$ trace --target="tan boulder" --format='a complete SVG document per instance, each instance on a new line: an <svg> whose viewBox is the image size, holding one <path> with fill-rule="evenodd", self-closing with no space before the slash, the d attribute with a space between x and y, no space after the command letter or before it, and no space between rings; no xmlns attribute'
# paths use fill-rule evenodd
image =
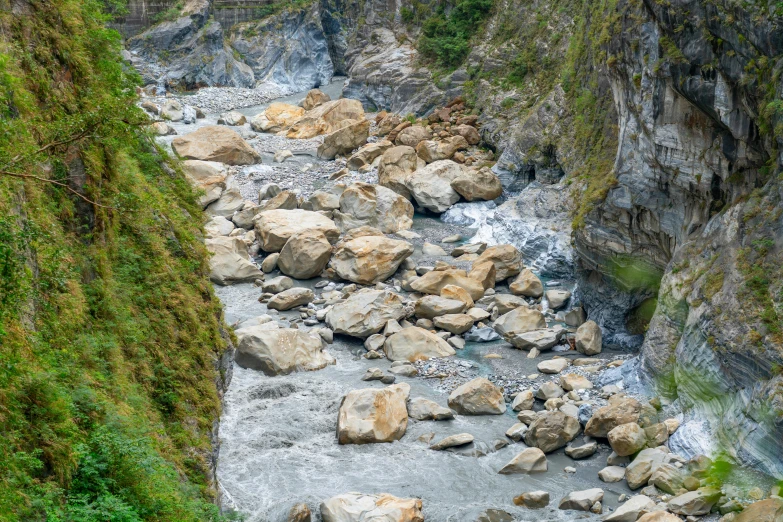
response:
<svg viewBox="0 0 783 522"><path fill-rule="evenodd" d="M254 117L251 121L251 128L257 132L278 132L288 128L305 114L305 109L292 105L279 102L271 103L264 112Z"/></svg>
<svg viewBox="0 0 783 522"><path fill-rule="evenodd" d="M273 210L293 210L297 208L298 201L297 200L296 194L291 191L283 191L267 200L261 202L258 206L256 211L256 215L261 212Z"/></svg>
<svg viewBox="0 0 783 522"><path fill-rule="evenodd" d="M530 425L528 430L525 435L525 443L531 447L536 447L545 453L549 453L563 447L577 436L580 430L580 425L578 420L571 416L559 411L553 411L539 414L536 418Z"/></svg>
<svg viewBox="0 0 783 522"><path fill-rule="evenodd" d="M495 415L505 413L506 409L506 404L501 389L485 378L476 378L458 387L449 395L448 402L450 408L462 415L478 415L491 414Z"/></svg>
<svg viewBox="0 0 783 522"><path fill-rule="evenodd" d="M507 341L519 334L546 328L546 321L544 315L538 310L521 306L499 317L493 325L494 330Z"/></svg>
<svg viewBox="0 0 783 522"><path fill-rule="evenodd" d="M308 304L314 300L314 295L313 291L307 288L295 287L279 293L274 296L267 302L267 308L280 311L285 311Z"/></svg>
<svg viewBox="0 0 783 522"><path fill-rule="evenodd" d="M234 187L230 187L223 191L220 197L214 202L207 206L205 211L208 215L217 216L222 216L227 218L231 218L235 212L241 211L245 207L245 202L238 188Z"/></svg>
<svg viewBox="0 0 783 522"><path fill-rule="evenodd" d="M411 228L414 209L411 203L404 197L386 187L359 182L352 184L343 191L339 200L339 212L335 214L335 220L341 230L346 231L362 226L376 227L384 233L394 233Z"/></svg>
<svg viewBox="0 0 783 522"><path fill-rule="evenodd" d="M281 272L296 279L309 279L320 275L326 267L331 257L332 247L324 234L318 230L308 229L293 234L284 245L277 261L277 265Z"/></svg>
<svg viewBox="0 0 783 522"><path fill-rule="evenodd" d="M493 246L486 249L473 264L474 267L481 263L489 261L494 263L496 270L496 281L503 281L508 278L519 274L522 268L522 263L520 253L513 245L501 245Z"/></svg>
<svg viewBox="0 0 783 522"><path fill-rule="evenodd" d="M377 136L389 136L390 134L402 121L400 116L396 114L388 114L378 122L377 129ZM390 138L391 142L395 138Z"/></svg>
<svg viewBox="0 0 783 522"><path fill-rule="evenodd" d="M336 362L327 352L323 351L323 343L320 336L316 333L297 329L270 329L264 325L257 325L235 331L238 341L235 361L238 365L245 368L261 371L270 376L289 374L296 371L309 371L318 370Z"/></svg>
<svg viewBox="0 0 783 522"><path fill-rule="evenodd" d="M461 136L454 136L439 141L429 140L425 140L418 143L415 148L417 153L426 163L430 163L441 160L451 159L458 150L464 150L468 148L468 142Z"/></svg>
<svg viewBox="0 0 783 522"><path fill-rule="evenodd" d="M655 511L643 515L635 522L682 522L682 519L672 514L665 511ZM746 521L750 522L750 520Z"/></svg>
<svg viewBox="0 0 783 522"><path fill-rule="evenodd" d="M404 360L412 362L422 360L426 360L435 357L446 357L456 354L455 350L444 340L438 336L428 331L418 327L408 327L388 337L383 348L389 361L399 361Z"/></svg>
<svg viewBox="0 0 783 522"><path fill-rule="evenodd" d="M618 425L610 430L607 435L610 445L616 454L621 457L633 455L645 447L647 443L647 439L644 430L635 422Z"/></svg>
<svg viewBox="0 0 783 522"><path fill-rule="evenodd" d="M432 137L432 133L425 127L420 125L412 125L403 129L399 132L394 140L395 144L399 146L402 145L415 148L422 140L428 140Z"/></svg>
<svg viewBox="0 0 783 522"><path fill-rule="evenodd" d="M193 160L213 161L231 165L251 165L260 162L261 156L236 132L224 126L206 126L184 136L179 136L172 141L172 149L181 157Z"/></svg>
<svg viewBox="0 0 783 522"><path fill-rule="evenodd" d="M524 269L509 286L511 293L515 295L519 295L527 297L538 298L543 295L543 285L540 279L529 269Z"/></svg>
<svg viewBox="0 0 783 522"><path fill-rule="evenodd" d="M320 510L323 522L424 522L424 516L422 512L422 501L418 499L401 499L388 494L376 494L368 495L357 493L349 493L331 498L322 503Z"/></svg>
<svg viewBox="0 0 783 522"><path fill-rule="evenodd" d="M470 315L464 314L445 314L445 315L434 317L433 322L436 327L449 332L455 335L460 335L470 330L474 324L474 320Z"/></svg>
<svg viewBox="0 0 783 522"><path fill-rule="evenodd" d="M615 395L609 399L609 404L596 410L591 418L585 426L585 434L592 437L598 437L602 438L607 437L608 433L614 428L623 424L638 422L641 411L641 405L637 400L630 397L619 396Z"/></svg>
<svg viewBox="0 0 783 522"><path fill-rule="evenodd" d="M495 294L494 303L500 315L503 315L520 307L528 307L527 301L519 297L507 294Z"/></svg>
<svg viewBox="0 0 783 522"><path fill-rule="evenodd" d="M350 157L347 163L347 167L352 170L357 170L362 167L370 165L379 157L388 150L394 146L393 143L387 140L382 140L374 143L369 143L363 146Z"/></svg>
<svg viewBox="0 0 783 522"><path fill-rule="evenodd" d="M365 236L339 243L336 247L329 266L342 278L356 283L369 285L383 281L395 273L402 262L413 253L414 249L410 243L381 236Z"/></svg>
<svg viewBox="0 0 783 522"><path fill-rule="evenodd" d="M261 248L267 252L279 252L291 236L305 230L321 231L330 243L334 243L339 238L340 232L331 220L319 213L297 209L285 210L279 209L261 212L256 216L255 225L255 231L261 242Z"/></svg>
<svg viewBox="0 0 783 522"><path fill-rule="evenodd" d="M350 123L365 120L365 114L361 102L352 99L342 98L340 99L326 102L308 111L298 120L291 125L286 135L289 139L309 139L319 135L332 133Z"/></svg>
<svg viewBox="0 0 783 522"><path fill-rule="evenodd" d="M339 408L337 428L338 444L360 444L390 442L400 439L406 432L408 421L407 408L406 404L410 390L410 386L404 383L390 386L380 389L362 389L350 391L344 398Z"/></svg>
<svg viewBox="0 0 783 522"><path fill-rule="evenodd" d="M368 337L381 331L390 320L400 321L406 314L402 299L396 293L369 289L353 293L344 301L334 305L325 317L327 325L336 333L362 338Z"/></svg>
<svg viewBox="0 0 783 522"><path fill-rule="evenodd" d="M456 285L446 285L441 289L440 296L445 298L458 300L463 302L466 310L474 307L474 301L466 290Z"/></svg>
<svg viewBox="0 0 783 522"><path fill-rule="evenodd" d="M460 136L464 138L469 145L475 145L479 143L481 138L479 133L477 129L473 126L464 124L460 124L452 128L453 133Z"/></svg>
<svg viewBox="0 0 783 522"><path fill-rule="evenodd" d="M590 356L599 354L602 350L602 331L595 321L589 320L581 325L577 330L575 338L576 342L576 350L581 353Z"/></svg>
<svg viewBox="0 0 783 522"><path fill-rule="evenodd" d="M459 287L465 290L474 301L480 299L484 293L483 285L474 279L467 277L466 271L457 269L448 269L429 272L413 281L410 286L415 291L427 294L435 295L439 295L445 286L452 285Z"/></svg>
<svg viewBox="0 0 783 522"><path fill-rule="evenodd" d="M673 513L686 516L696 516L709 514L712 508L717 502L721 496L721 491L717 489L705 487L694 491L690 491L677 496L669 500L667 504L668 509ZM752 521L757 522L757 519L745 518Z"/></svg>
<svg viewBox="0 0 783 522"><path fill-rule="evenodd" d="M326 135L323 142L317 149L317 154L320 159L332 160L338 155L345 155L360 147L366 143L369 136L370 123L369 119L351 122L343 127Z"/></svg>
<svg viewBox="0 0 783 522"><path fill-rule="evenodd" d="M542 450L538 448L526 448L518 454L499 471L500 474L529 474L546 472L548 468L547 458Z"/></svg>
<svg viewBox="0 0 783 522"><path fill-rule="evenodd" d="M310 206L309 210L316 211L331 211L339 209L341 195L332 192L316 191L307 199Z"/></svg>
<svg viewBox="0 0 783 522"><path fill-rule="evenodd" d="M566 391L570 391L584 389L592 389L593 385L591 381L585 377L578 374L571 373L567 374L561 375L560 380L560 386Z"/></svg>
<svg viewBox="0 0 783 522"><path fill-rule="evenodd" d="M411 197L410 192L407 186L410 175L420 167L424 167L424 162L418 156L412 147L402 146L396 146L385 151L382 156L378 168L378 174L379 184L396 192L402 196L409 199Z"/></svg>
<svg viewBox="0 0 783 522"><path fill-rule="evenodd" d="M485 167L478 170L472 169L463 169L461 175L454 179L451 183L451 187L467 201L472 201L479 200L490 201L499 198L502 194L503 188L500 179L489 168Z"/></svg>
<svg viewBox="0 0 783 522"><path fill-rule="evenodd" d="M159 136L177 135L178 134L175 129L164 122L155 122L150 125L150 130Z"/></svg>
<svg viewBox="0 0 783 522"><path fill-rule="evenodd" d="M779 522L783 521L783 501L779 498L772 498L756 502L747 507L743 512L739 513L734 522Z"/></svg>
<svg viewBox="0 0 783 522"><path fill-rule="evenodd" d="M496 283L496 271L494 263L490 261L486 261L481 263L474 263L471 269L467 274L470 278L480 282L485 290L487 289L494 288Z"/></svg>
<svg viewBox="0 0 783 522"><path fill-rule="evenodd" d="M205 193L199 196L198 202L202 208L206 208L209 204L219 199L226 185L225 183L228 173L227 167L223 163L194 160L187 160L182 162L182 168L186 177L193 187Z"/></svg>
<svg viewBox="0 0 783 522"><path fill-rule="evenodd" d="M407 179L407 188L412 196L420 206L434 213L443 213L461 199L459 195L451 186L451 182L463 173L464 166L450 160L440 160L429 164L409 175Z"/></svg>
<svg viewBox="0 0 783 522"><path fill-rule="evenodd" d="M567 303L571 296L571 294L569 291L561 289L554 289L552 290L548 290L545 292L546 298L549 304L550 308L556 310L563 307Z"/></svg>
<svg viewBox="0 0 783 522"><path fill-rule="evenodd" d="M308 92L302 104L303 111L308 111L313 109L327 102L331 101L330 96L318 89L313 89Z"/></svg>
<svg viewBox="0 0 783 522"><path fill-rule="evenodd" d="M465 303L459 300L446 298L441 296L428 295L417 300L414 306L415 315L419 318L432 319L439 316L449 314L461 314L466 308Z"/></svg>
<svg viewBox="0 0 783 522"><path fill-rule="evenodd" d="M251 282L264 277L262 272L250 260L246 243L239 237L221 236L205 240L207 250L212 254L209 260L210 272L210 280L214 283L220 285L227 285L244 282Z"/></svg>

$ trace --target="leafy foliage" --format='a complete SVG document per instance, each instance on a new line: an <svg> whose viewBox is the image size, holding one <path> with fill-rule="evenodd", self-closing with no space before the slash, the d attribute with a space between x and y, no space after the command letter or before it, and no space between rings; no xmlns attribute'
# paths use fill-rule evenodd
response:
<svg viewBox="0 0 783 522"><path fill-rule="evenodd" d="M0 11L0 352L0 520L95 521L191 521L220 520L208 481L211 426L219 411L216 362L227 345L220 336L221 312L208 282L194 193L174 162L158 149L144 129L146 118L135 105L136 76L126 70L119 57L120 35L106 28L105 4L97 0L26 0L24 17Z"/></svg>
<svg viewBox="0 0 783 522"><path fill-rule="evenodd" d="M445 68L454 68L460 65L466 58L470 50L470 40L479 30L483 22L492 10L494 0L459 0L452 6L444 2L439 5L434 15L424 21L418 47L422 55Z"/></svg>

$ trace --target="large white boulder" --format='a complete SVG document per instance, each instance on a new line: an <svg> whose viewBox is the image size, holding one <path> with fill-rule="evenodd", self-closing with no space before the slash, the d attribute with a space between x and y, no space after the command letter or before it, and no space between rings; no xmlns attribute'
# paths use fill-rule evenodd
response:
<svg viewBox="0 0 783 522"><path fill-rule="evenodd" d="M326 322L335 333L364 338L379 332L385 327L388 321L393 320L397 321L405 317L406 313L401 297L393 292L366 289L354 293L343 302L336 303L326 315Z"/></svg>
<svg viewBox="0 0 783 522"><path fill-rule="evenodd" d="M412 362L437 357L447 357L456 353L452 346L440 337L428 331L418 327L408 327L387 338L384 347L387 358L392 361L405 360Z"/></svg>
<svg viewBox="0 0 783 522"><path fill-rule="evenodd" d="M463 173L463 166L450 160L442 160L433 162L411 174L407 180L407 187L413 197L420 206L435 213L443 213L460 200L460 195L451 187L451 183Z"/></svg>
<svg viewBox="0 0 783 522"><path fill-rule="evenodd" d="M413 246L405 241L388 238L384 236L365 236L339 243L336 247L330 262L331 267L339 277L356 283L368 285L380 282L388 278L395 273L402 262L412 254L414 250Z"/></svg>
<svg viewBox="0 0 783 522"><path fill-rule="evenodd" d="M214 284L227 285L244 282L251 282L264 277L259 268L251 262L248 254L247 245L240 237L233 237L221 236L205 240L205 243L208 251L212 254L209 260L210 272L210 279Z"/></svg>
<svg viewBox="0 0 783 522"><path fill-rule="evenodd" d="M360 444L390 442L400 439L406 432L408 420L407 401L410 391L410 385L402 383L380 389L362 389L350 391L344 398L340 406L338 417L337 434L339 444Z"/></svg>
<svg viewBox="0 0 783 522"><path fill-rule="evenodd" d="M401 499L388 494L376 494L368 495L357 493L350 493L330 498L321 504L321 516L324 522L424 522L424 517L422 513L422 501L418 499Z"/></svg>
<svg viewBox="0 0 783 522"><path fill-rule="evenodd" d="M279 252L285 244L294 234L307 230L319 231L324 234L328 241L334 245L341 233L333 221L319 213L298 209L279 209L260 212L255 218L255 230L261 242L261 248L267 252Z"/></svg>
<svg viewBox="0 0 783 522"><path fill-rule="evenodd" d="M236 361L239 366L261 371L270 376L289 374L296 371L309 371L318 370L335 363L334 358L323 350L323 343L320 336L314 332L308 332L298 329L270 329L262 324L240 329L235 332L239 342L237 348Z"/></svg>

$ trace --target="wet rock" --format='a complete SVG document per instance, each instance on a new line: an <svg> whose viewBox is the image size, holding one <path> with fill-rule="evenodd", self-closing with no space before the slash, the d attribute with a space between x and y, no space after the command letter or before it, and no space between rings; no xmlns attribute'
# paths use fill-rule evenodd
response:
<svg viewBox="0 0 783 522"><path fill-rule="evenodd" d="M523 493L513 499L514 505L525 507L529 509L541 509L549 505L550 497L549 492L544 491L534 491Z"/></svg>
<svg viewBox="0 0 783 522"><path fill-rule="evenodd" d="M496 281L503 281L520 273L522 268L522 263L520 253L514 246L506 244L507 245L499 245L487 248L473 264L475 266L483 262L490 261L495 265L496 273Z"/></svg>
<svg viewBox="0 0 783 522"><path fill-rule="evenodd" d="M709 488L701 488L695 491L688 492L670 499L667 504L670 512L676 514L688 516L705 515L709 513L712 508L721 496L720 490Z"/></svg>
<svg viewBox="0 0 783 522"><path fill-rule="evenodd" d="M588 321L578 327L576 334L576 350L581 353L590 356L599 354L602 350L602 333L600 327L593 321Z"/></svg>
<svg viewBox="0 0 783 522"><path fill-rule="evenodd" d="M209 259L210 273L210 280L214 283L220 285L226 285L244 282L251 282L259 278L263 278L263 274L250 260L248 253L247 246L241 238L223 236L205 240L206 247L211 255Z"/></svg>
<svg viewBox="0 0 783 522"><path fill-rule="evenodd" d="M486 509L476 520L476 522L514 522L515 518L508 513L504 511L496 509Z"/></svg>
<svg viewBox="0 0 783 522"><path fill-rule="evenodd" d="M491 328L487 327L481 328L474 327L472 330L463 335L464 339L469 342L491 342L500 339L500 336Z"/></svg>
<svg viewBox="0 0 783 522"><path fill-rule="evenodd" d="M617 426L608 432L607 436L612 449L620 456L627 456L635 454L646 446L647 440L643 429L637 423L633 422Z"/></svg>
<svg viewBox="0 0 783 522"><path fill-rule="evenodd" d="M277 264L281 272L291 277L302 280L315 277L322 273L332 255L332 246L322 231L309 229L298 232L290 237L280 252Z"/></svg>
<svg viewBox="0 0 783 522"><path fill-rule="evenodd" d="M450 160L442 160L431 163L423 168L415 171L407 177L406 187L419 206L438 214L443 213L459 200L460 196L451 186L451 182L461 174L463 170L462 166Z"/></svg>
<svg viewBox="0 0 783 522"><path fill-rule="evenodd" d="M261 156L234 131L225 127L217 126L206 126L184 136L179 136L173 140L172 147L179 156L187 159L219 162L230 165L252 165L260 162Z"/></svg>
<svg viewBox="0 0 783 522"><path fill-rule="evenodd" d="M413 253L414 249L410 243L381 236L363 236L337 245L329 265L339 277L360 284L374 284L386 279L395 273L402 262Z"/></svg>
<svg viewBox="0 0 783 522"><path fill-rule="evenodd" d="M277 294L268 301L267 306L270 309L281 311L289 310L299 306L306 305L314 300L314 294L311 289L298 287L289 289Z"/></svg>
<svg viewBox="0 0 783 522"><path fill-rule="evenodd" d="M436 357L445 357L453 355L456 353L452 347L446 341L424 329L417 327L411 327L394 334L387 338L384 347L387 358L392 361L399 361L404 360L412 362L420 360L424 360Z"/></svg>
<svg viewBox="0 0 783 522"><path fill-rule="evenodd" d="M598 448L596 441L591 441L580 445L576 445L570 444L566 447L565 451L566 455L576 460L587 458L595 454Z"/></svg>
<svg viewBox="0 0 783 522"><path fill-rule="evenodd" d="M516 442L521 441L528 429L527 425L521 422L515 424L505 432L505 436Z"/></svg>
<svg viewBox="0 0 783 522"><path fill-rule="evenodd" d="M398 441L404 435L407 428L408 418L406 403L410 390L410 386L406 384L397 384L381 389L368 389L352 390L344 397L339 410L337 429L338 444L362 444Z"/></svg>
<svg viewBox="0 0 783 522"><path fill-rule="evenodd" d="M630 397L624 397L615 395L609 399L609 404L595 411L594 415L587 424L585 428L585 434L592 437L596 437L605 438L612 429L620 425L638 421L641 410L641 404L636 400Z"/></svg>
<svg viewBox="0 0 783 522"><path fill-rule="evenodd" d="M594 504L602 501L604 493L602 489L598 488L591 489L572 492L566 495L559 503L559 509L565 510L590 511Z"/></svg>
<svg viewBox="0 0 783 522"><path fill-rule="evenodd" d="M476 378L458 387L449 395L448 402L450 408L462 415L466 415L503 414L506 410L506 405L503 396L502 391L488 380L484 378Z"/></svg>
<svg viewBox="0 0 783 522"><path fill-rule="evenodd" d="M430 449L440 451L449 448L461 446L472 443L474 441L474 437L468 433L462 433L449 436L430 446Z"/></svg>
<svg viewBox="0 0 783 522"><path fill-rule="evenodd" d="M306 504L298 504L293 506L289 512L287 522L311 522L311 512L309 508Z"/></svg>
<svg viewBox="0 0 783 522"><path fill-rule="evenodd" d="M312 371L321 369L336 362L323 348L321 337L317 333L294 329L267 329L262 325L245 328L236 331L238 342L235 362L242 367L260 371L270 376L290 374L295 371Z"/></svg>
<svg viewBox="0 0 783 522"><path fill-rule="evenodd" d="M529 474L546 472L548 468L548 463L544 452L537 448L527 448L518 454L499 471L500 474Z"/></svg>
<svg viewBox="0 0 783 522"><path fill-rule="evenodd" d="M466 291L474 301L480 299L484 293L484 289L482 285L474 279L467 277L465 270L453 269L431 271L423 275L411 283L411 288L415 291L427 294L439 296L445 286L450 285L458 286Z"/></svg>
<svg viewBox="0 0 783 522"><path fill-rule="evenodd" d="M574 418L558 411L540 414L530 425L529 429L525 436L525 442L528 446L540 448L544 453L549 453L564 446L576 437L580 430L579 422Z"/></svg>
<svg viewBox="0 0 783 522"><path fill-rule="evenodd" d="M381 331L389 320L401 320L406 314L401 298L393 292L367 289L354 293L344 302L335 304L326 316L326 321L335 333L364 338Z"/></svg>
<svg viewBox="0 0 783 522"><path fill-rule="evenodd" d="M410 400L407 405L408 409L408 415L415 420L433 420L437 421L444 420L450 420L454 418L453 412L448 408L441 406L435 402L424 398L416 398Z"/></svg>
<svg viewBox="0 0 783 522"><path fill-rule="evenodd" d="M374 368L368 368L365 373L361 378L362 381L367 381L380 380L384 377L384 373L381 369L372 367Z"/></svg>
<svg viewBox="0 0 783 522"><path fill-rule="evenodd" d="M509 286L511 293L515 295L537 298L541 297L543 294L543 286L540 279L529 269L524 269Z"/></svg>
<svg viewBox="0 0 783 522"><path fill-rule="evenodd" d="M648 497L644 495L635 495L617 508L614 512L604 516L602 520L609 522L636 522L642 514L650 511L655 507L655 503Z"/></svg>
<svg viewBox="0 0 783 522"><path fill-rule="evenodd" d="M320 509L323 522L362 522L375 520L387 522L424 522L424 517L422 513L422 501L418 499L401 499L388 494L378 494L366 495L358 493L349 493L331 498L322 503Z"/></svg>

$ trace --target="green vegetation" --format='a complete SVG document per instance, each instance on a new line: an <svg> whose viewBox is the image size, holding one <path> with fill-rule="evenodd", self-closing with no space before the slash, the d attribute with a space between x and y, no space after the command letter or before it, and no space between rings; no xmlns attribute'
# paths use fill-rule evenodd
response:
<svg viewBox="0 0 783 522"><path fill-rule="evenodd" d="M212 424L219 412L216 362L225 349L219 305L208 282L204 248L199 239L200 211L188 182L143 129L147 118L135 106L135 78L125 71L119 58L120 36L108 29L98 0L28 1L24 17L0 11L0 264L0 507L0 520L95 521L219 521L209 480Z"/></svg>
<svg viewBox="0 0 783 522"><path fill-rule="evenodd" d="M493 0L458 0L453 3L447 0L443 0L439 4L434 14L423 22L422 33L418 43L418 48L424 58L434 61L438 66L448 69L453 69L461 65L469 53L471 38L478 33L493 7ZM412 12L409 16L412 21L414 16Z"/></svg>

